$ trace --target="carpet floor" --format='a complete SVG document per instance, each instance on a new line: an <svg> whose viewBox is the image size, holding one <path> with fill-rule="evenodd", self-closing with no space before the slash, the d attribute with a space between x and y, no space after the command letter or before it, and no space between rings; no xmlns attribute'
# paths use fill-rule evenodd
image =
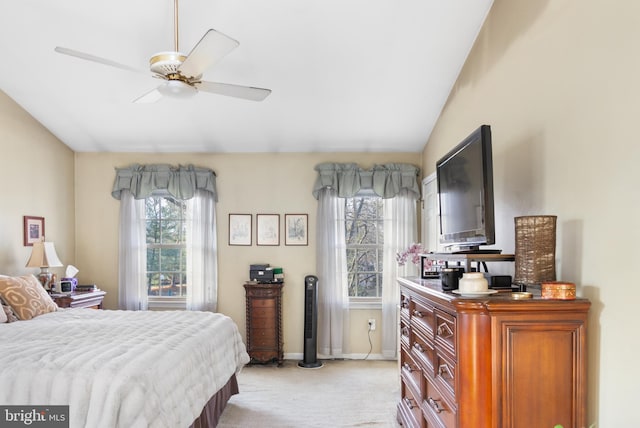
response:
<svg viewBox="0 0 640 428"><path fill-rule="evenodd" d="M397 361L387 361L323 360L323 367L315 369L299 368L296 361L286 360L281 368L274 365L252 365L244 367L238 377L240 393L231 398L219 421L218 428L286 428L363 427L395 428L400 426L396 421L396 408L400 395L400 385Z"/></svg>

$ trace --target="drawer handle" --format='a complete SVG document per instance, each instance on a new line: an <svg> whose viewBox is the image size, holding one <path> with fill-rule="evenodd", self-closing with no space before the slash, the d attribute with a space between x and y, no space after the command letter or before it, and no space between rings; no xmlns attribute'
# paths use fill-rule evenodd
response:
<svg viewBox="0 0 640 428"><path fill-rule="evenodd" d="M408 336L410 335L408 327L404 327L402 330L402 336L410 337Z"/></svg>
<svg viewBox="0 0 640 428"><path fill-rule="evenodd" d="M438 335L439 336L444 338L448 338L453 336L454 335L453 331L449 326L447 323L443 323L439 324L437 329Z"/></svg>
<svg viewBox="0 0 640 428"><path fill-rule="evenodd" d="M407 397L404 397L403 400L408 408L411 409L412 409L417 406L413 403L413 400Z"/></svg>
<svg viewBox="0 0 640 428"><path fill-rule="evenodd" d="M415 370L410 364L405 362L403 365L404 369L411 373L412 372Z"/></svg>
<svg viewBox="0 0 640 428"><path fill-rule="evenodd" d="M414 348L420 352L424 352L424 350L421 345L417 342L415 342L413 346Z"/></svg>
<svg viewBox="0 0 640 428"><path fill-rule="evenodd" d="M446 364L444 364L439 366L438 371L439 375L444 378L448 377L451 379L453 379L454 378L448 365Z"/></svg>
<svg viewBox="0 0 640 428"><path fill-rule="evenodd" d="M415 310L413 311L413 315L417 317L422 318L423 316L422 312Z"/></svg>
<svg viewBox="0 0 640 428"><path fill-rule="evenodd" d="M428 397L428 403L433 410L437 413L440 413L445 410L444 408L440 407L438 402L441 400L438 400L432 398L432 397Z"/></svg>

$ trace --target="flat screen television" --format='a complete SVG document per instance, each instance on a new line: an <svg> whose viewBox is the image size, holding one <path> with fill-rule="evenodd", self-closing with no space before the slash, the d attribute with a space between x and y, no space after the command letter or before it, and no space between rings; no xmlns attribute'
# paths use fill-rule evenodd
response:
<svg viewBox="0 0 640 428"><path fill-rule="evenodd" d="M480 245L490 245L495 243L494 204L491 129L489 125L482 125L461 142L437 162L436 167L439 207L440 231L440 243L444 245L448 251L462 253L500 253L500 250L488 249L480 249Z"/></svg>

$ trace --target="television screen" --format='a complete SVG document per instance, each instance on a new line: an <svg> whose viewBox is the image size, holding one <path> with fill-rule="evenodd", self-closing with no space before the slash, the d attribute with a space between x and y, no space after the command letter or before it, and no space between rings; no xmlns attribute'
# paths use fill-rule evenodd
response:
<svg viewBox="0 0 640 428"><path fill-rule="evenodd" d="M437 162L436 167L440 217L440 242L446 246L457 247L462 251L479 251L479 245L489 245L495 243L493 195L491 128L487 125L482 125L464 140Z"/></svg>

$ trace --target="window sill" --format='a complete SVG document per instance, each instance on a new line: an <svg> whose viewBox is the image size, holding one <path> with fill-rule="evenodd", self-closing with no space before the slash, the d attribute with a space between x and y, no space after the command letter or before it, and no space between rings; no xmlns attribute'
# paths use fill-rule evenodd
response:
<svg viewBox="0 0 640 428"><path fill-rule="evenodd" d="M182 297L149 297L148 302L148 308L151 310L186 310L186 298Z"/></svg>
<svg viewBox="0 0 640 428"><path fill-rule="evenodd" d="M349 309L352 310L382 310L382 303L381 299L351 299L349 303Z"/></svg>

